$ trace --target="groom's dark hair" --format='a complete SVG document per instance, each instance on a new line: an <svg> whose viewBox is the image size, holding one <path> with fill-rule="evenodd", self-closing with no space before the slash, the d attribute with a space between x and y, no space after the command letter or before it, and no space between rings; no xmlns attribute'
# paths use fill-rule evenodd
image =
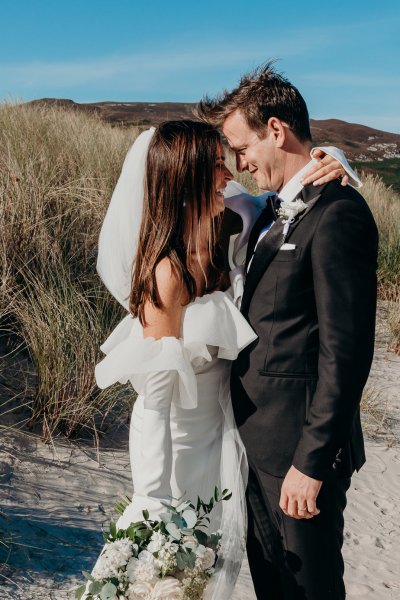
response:
<svg viewBox="0 0 400 600"><path fill-rule="evenodd" d="M239 85L231 91L225 91L219 96L213 99L206 96L199 103L196 109L196 113L199 118L217 127L221 127L226 118L236 110L240 110L247 122L248 126L256 132L261 139L266 136L266 125L270 117L275 117L287 123L291 130L300 141L311 141L312 137L310 129L308 109L304 100L297 88L290 83L285 77L274 69L274 60L241 77Z"/></svg>

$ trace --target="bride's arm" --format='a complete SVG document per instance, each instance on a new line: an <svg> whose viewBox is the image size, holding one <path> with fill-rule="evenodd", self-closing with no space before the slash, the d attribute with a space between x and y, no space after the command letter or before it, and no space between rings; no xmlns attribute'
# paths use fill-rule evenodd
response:
<svg viewBox="0 0 400 600"><path fill-rule="evenodd" d="M169 370L164 366L164 370L149 372L146 376L143 389L143 411L141 437L141 471L140 476L135 477L135 493L138 503L143 496L154 512L153 517L162 507L162 502L171 503L172 444L170 420L171 406L175 387L178 383L178 373L175 369ZM156 269L156 282L160 308L156 307L149 302L145 303L143 333L144 338L154 338L159 341L149 342L158 344L164 342L165 338L179 338L183 305L182 288L172 270L168 259L163 259Z"/></svg>
<svg viewBox="0 0 400 600"><path fill-rule="evenodd" d="M345 186L349 184L356 188L360 188L362 185L361 181L355 171L351 168L343 151L335 146L327 146L325 147L314 147L311 151L311 156L318 161L309 171L302 181L303 185L307 185L311 183L315 185L321 185L337 178L342 178L341 184Z"/></svg>

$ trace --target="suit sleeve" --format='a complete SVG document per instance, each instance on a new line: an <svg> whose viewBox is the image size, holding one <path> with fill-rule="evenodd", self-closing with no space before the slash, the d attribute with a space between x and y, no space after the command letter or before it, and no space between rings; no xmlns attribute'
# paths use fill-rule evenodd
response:
<svg viewBox="0 0 400 600"><path fill-rule="evenodd" d="M367 206L357 198L343 199L339 198L326 208L321 217L314 235L311 254L316 306L319 328L318 381L305 424L293 460L294 466L302 472L316 479L324 480L332 476L332 465L338 452L350 439L354 420L359 408L363 388L367 380L373 355L376 303L376 269L378 237L375 224Z"/></svg>

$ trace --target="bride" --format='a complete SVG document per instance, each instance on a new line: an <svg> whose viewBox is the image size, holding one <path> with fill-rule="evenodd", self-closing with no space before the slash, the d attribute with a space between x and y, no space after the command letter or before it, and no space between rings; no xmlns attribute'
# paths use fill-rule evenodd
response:
<svg viewBox="0 0 400 600"><path fill-rule="evenodd" d="M219 505L210 527L222 529L222 543L215 572L204 594L208 600L226 600L231 597L245 549L246 520L245 493L247 466L244 449L234 423L229 394L230 362L257 337L238 309L243 285L243 268L239 265L251 228L269 193L256 198L249 196L242 187L232 182L232 174L225 164L224 152L218 132L205 123L190 121L170 121L142 133L129 151L102 227L99 244L98 272L111 293L130 312L101 347L106 356L95 368L98 387L105 388L116 382L130 382L137 393L130 426L130 454L134 492L133 499L116 525L121 529L142 518L142 511L147 508L151 519L157 519L164 508L162 503L186 499L196 502L198 496L208 501L216 487L232 491L232 499ZM218 244L225 189L229 183L228 204L240 214L245 228L230 247L231 287L224 266L224 257Z"/></svg>

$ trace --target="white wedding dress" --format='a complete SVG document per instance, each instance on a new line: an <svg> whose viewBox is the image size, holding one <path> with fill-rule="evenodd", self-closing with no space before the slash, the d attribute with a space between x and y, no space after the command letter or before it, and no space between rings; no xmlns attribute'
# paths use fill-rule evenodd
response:
<svg viewBox="0 0 400 600"><path fill-rule="evenodd" d="M213 496L215 485L221 490L227 488L233 493L232 498L222 503L214 515L210 526L211 530L222 529L222 545L219 559L221 566L213 577L205 597L222 600L230 598L239 569L245 546L246 515L244 494L246 483L247 467L244 450L234 422L229 393L230 364L244 347L256 339L255 334L235 305L229 292L216 291L210 294L197 298L184 308L180 338L144 339L140 322L129 315L121 322L101 347L107 356L96 368L97 384L103 388L117 382L131 382L138 395L134 406L130 427L130 454L134 492L131 503L117 523L118 527L125 528L131 523L143 519L143 509L149 510L151 518L155 519L165 510L162 503L186 499L196 502L198 496L207 501ZM154 388L162 392L154 395Z"/></svg>

